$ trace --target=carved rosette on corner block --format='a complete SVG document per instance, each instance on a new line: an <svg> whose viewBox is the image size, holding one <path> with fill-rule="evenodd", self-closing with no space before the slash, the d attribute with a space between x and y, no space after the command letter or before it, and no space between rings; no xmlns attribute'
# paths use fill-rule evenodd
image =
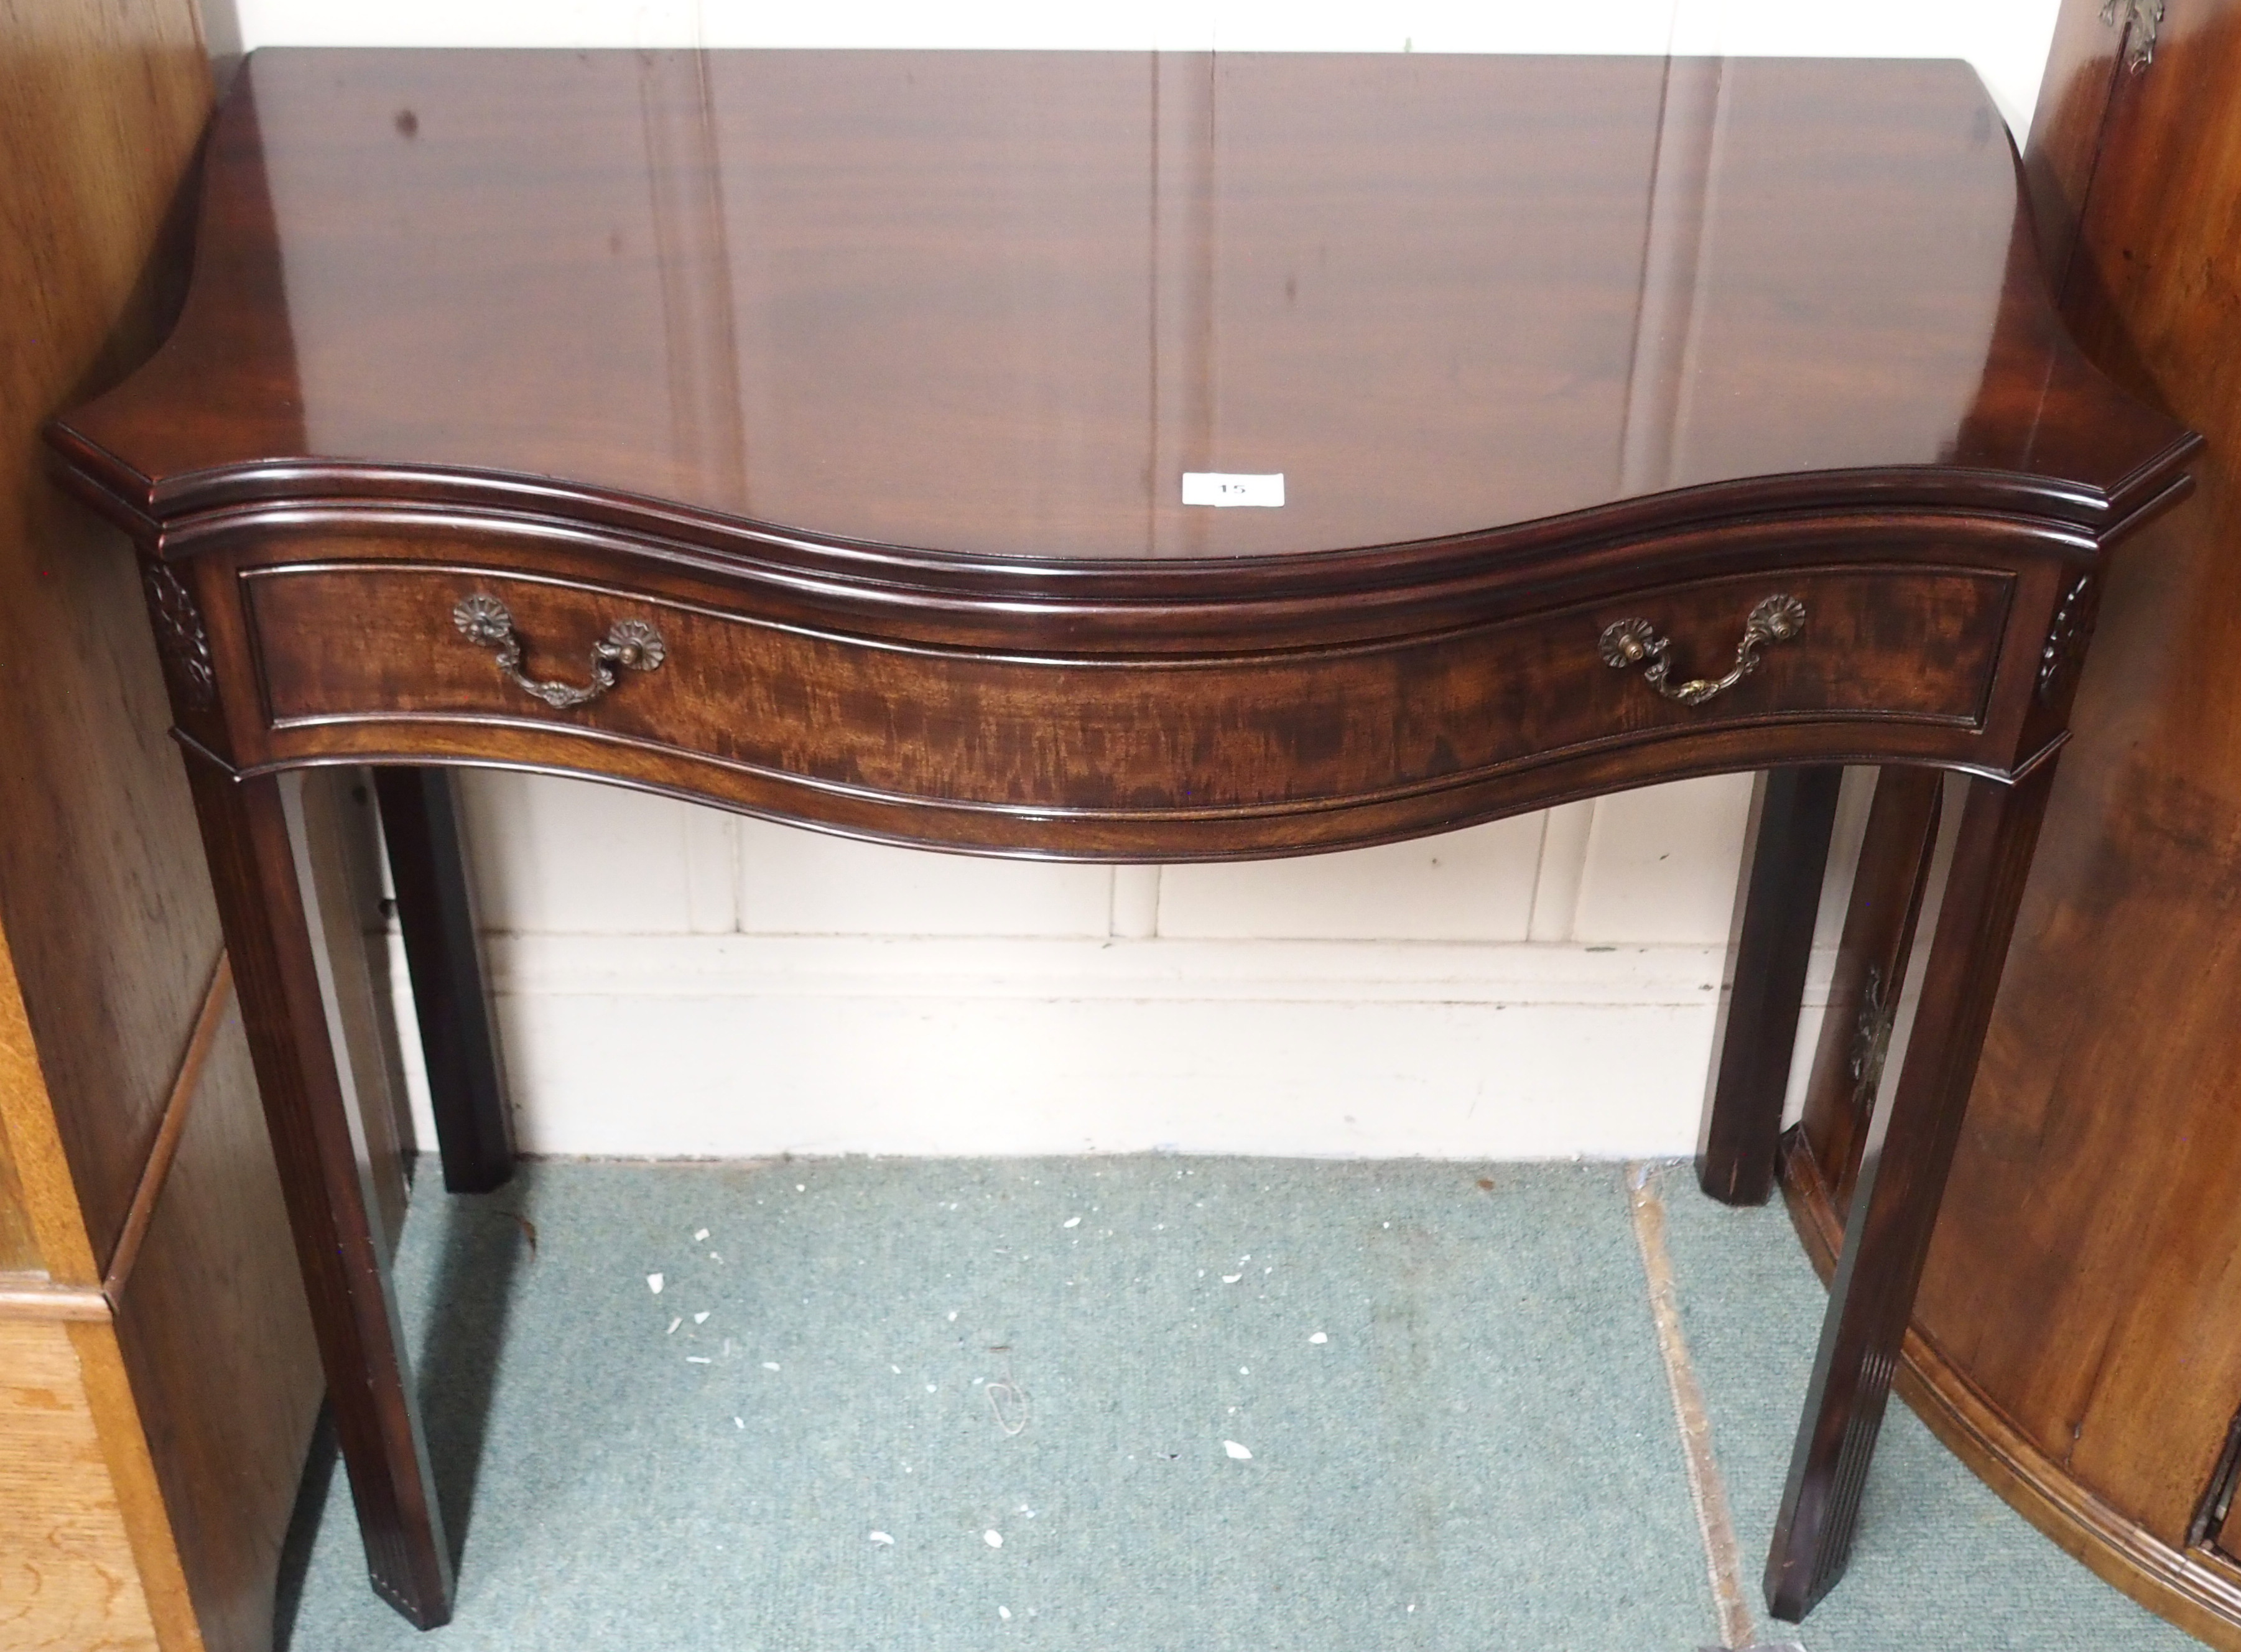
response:
<svg viewBox="0 0 2241 1652"><path fill-rule="evenodd" d="M166 675L182 702L191 710L208 710L216 701L215 675L206 625L190 592L170 567L157 562L144 565L143 581L158 651Z"/></svg>

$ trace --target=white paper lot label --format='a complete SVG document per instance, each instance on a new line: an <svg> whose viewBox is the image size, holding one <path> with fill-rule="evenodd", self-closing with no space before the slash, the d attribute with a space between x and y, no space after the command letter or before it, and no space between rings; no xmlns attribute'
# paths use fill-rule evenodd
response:
<svg viewBox="0 0 2241 1652"><path fill-rule="evenodd" d="M1181 477L1181 503L1187 505L1281 507L1285 502L1284 474L1256 474L1184 472Z"/></svg>

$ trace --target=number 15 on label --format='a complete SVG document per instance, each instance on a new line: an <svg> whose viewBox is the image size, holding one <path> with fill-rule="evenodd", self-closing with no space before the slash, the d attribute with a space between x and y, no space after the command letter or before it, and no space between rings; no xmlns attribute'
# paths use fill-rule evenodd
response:
<svg viewBox="0 0 2241 1652"><path fill-rule="evenodd" d="M1285 502L1285 481L1283 473L1259 474L1183 472L1181 478L1181 503L1187 505L1281 507Z"/></svg>

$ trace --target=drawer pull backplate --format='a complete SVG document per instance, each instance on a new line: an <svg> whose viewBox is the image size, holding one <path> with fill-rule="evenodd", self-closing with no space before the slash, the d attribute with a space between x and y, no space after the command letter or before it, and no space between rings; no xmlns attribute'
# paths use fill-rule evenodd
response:
<svg viewBox="0 0 2241 1652"><path fill-rule="evenodd" d="M1803 627L1807 613L1802 602L1789 594L1773 594L1751 608L1731 669L1720 679L1696 679L1676 683L1669 682L1671 639L1657 635L1649 621L1636 617L1611 623L1602 633L1599 653L1606 664L1620 670L1647 660L1643 679L1664 698L1692 707L1702 706L1736 686L1756 669L1763 645L1796 636Z"/></svg>
<svg viewBox="0 0 2241 1652"><path fill-rule="evenodd" d="M484 593L474 593L458 601L452 612L455 626L472 643L497 648L493 659L501 673L523 691L555 709L567 709L596 700L616 686L619 668L649 672L659 668L666 657L666 645L653 625L640 619L619 619L611 625L605 638L593 645L591 660L592 681L585 686L532 679L522 671L525 641L515 631L511 613L501 600Z"/></svg>

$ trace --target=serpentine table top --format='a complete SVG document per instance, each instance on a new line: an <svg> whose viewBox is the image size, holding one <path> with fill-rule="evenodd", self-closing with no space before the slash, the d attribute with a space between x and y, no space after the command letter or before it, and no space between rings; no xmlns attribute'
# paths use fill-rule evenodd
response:
<svg viewBox="0 0 2241 1652"><path fill-rule="evenodd" d="M1575 536L1800 504L1981 505L2100 527L2121 518L2171 467L2178 431L2111 390L2068 343L2044 298L2001 117L1962 64L1822 61L864 53L710 54L260 51L214 134L203 251L188 311L170 345L125 388L68 419L64 438L104 488L160 524L252 499L417 498L628 521L745 545L752 523L835 572L1001 567L1011 579L1338 552L1500 532L1569 516ZM1281 509L1207 510L1181 502L1183 471L1285 474Z"/></svg>

